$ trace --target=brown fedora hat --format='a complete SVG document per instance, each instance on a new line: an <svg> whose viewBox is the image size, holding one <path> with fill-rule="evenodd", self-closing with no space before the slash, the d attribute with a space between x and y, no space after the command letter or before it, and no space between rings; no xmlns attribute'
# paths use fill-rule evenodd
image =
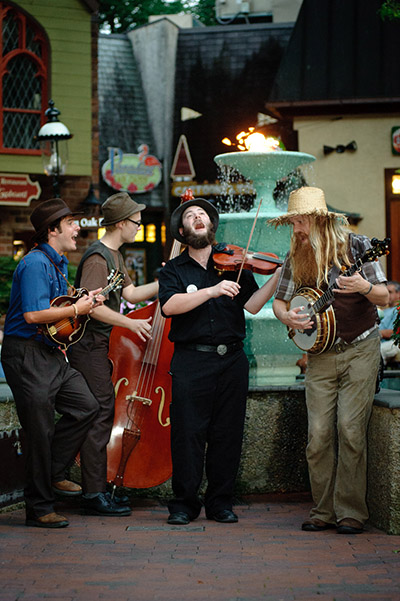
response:
<svg viewBox="0 0 400 601"><path fill-rule="evenodd" d="M43 233L50 224L59 219L66 216L71 215L81 214L81 212L73 212L61 198L52 198L41 203L35 208L30 216L31 222L37 234Z"/></svg>
<svg viewBox="0 0 400 601"><path fill-rule="evenodd" d="M103 227L115 224L128 218L132 215L145 209L146 205L137 203L125 192L119 192L106 199L101 208L104 217L100 224Z"/></svg>
<svg viewBox="0 0 400 601"><path fill-rule="evenodd" d="M182 216L185 210L191 206L198 206L204 209L208 215L214 227L214 231L216 232L219 224L219 215L217 210L212 203L202 198L194 198L194 199L184 202L175 209L170 218L170 227L171 235L178 241L185 244L185 240L178 230L182 227Z"/></svg>

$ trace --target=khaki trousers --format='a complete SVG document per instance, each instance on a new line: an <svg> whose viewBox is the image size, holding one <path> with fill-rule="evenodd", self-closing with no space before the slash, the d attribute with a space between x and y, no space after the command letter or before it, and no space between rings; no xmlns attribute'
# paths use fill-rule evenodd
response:
<svg viewBox="0 0 400 601"><path fill-rule="evenodd" d="M378 334L374 332L370 337L357 343L335 348L320 355L309 355L306 376L306 399L308 415L308 443L306 452L313 500L315 504L311 511L310 516L333 524L345 518L352 518L364 523L368 518L368 511L366 503L367 469L367 429L372 407L380 358Z"/></svg>

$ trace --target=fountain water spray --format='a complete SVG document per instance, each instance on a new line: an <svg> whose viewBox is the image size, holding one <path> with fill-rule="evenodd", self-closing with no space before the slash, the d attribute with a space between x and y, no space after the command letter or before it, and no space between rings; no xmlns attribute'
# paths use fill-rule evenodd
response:
<svg viewBox="0 0 400 601"><path fill-rule="evenodd" d="M258 199L262 199L259 214L252 238L251 250L276 253L283 260L289 248L290 240L289 227L276 230L266 224L268 220L283 213L277 208L273 197L273 193L277 180L281 179L300 166L314 161L316 157L305 153L277 149L275 150L250 150L229 152L215 156L214 160L220 168L234 168L246 178L252 181ZM245 350L250 362L250 386L263 387L273 385L286 385L294 382L299 370L295 362L302 356L298 349L288 341L286 327L273 315L271 300L257 315L246 314L246 335ZM218 241L241 246L245 249L257 208L246 212L220 214L218 233ZM258 285L265 283L267 276L255 275Z"/></svg>

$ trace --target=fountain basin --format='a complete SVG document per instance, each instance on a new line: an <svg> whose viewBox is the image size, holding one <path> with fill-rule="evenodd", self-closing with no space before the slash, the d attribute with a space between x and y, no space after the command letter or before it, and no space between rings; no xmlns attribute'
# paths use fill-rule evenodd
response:
<svg viewBox="0 0 400 601"><path fill-rule="evenodd" d="M217 234L218 242L224 242L246 248L258 207L262 199L249 250L274 253L284 260L290 245L290 227L275 228L268 225L268 220L283 213L277 208L272 195L277 180L282 178L301 165L314 161L315 157L306 153L276 150L269 152L256 152L250 151L225 153L214 157L215 162L221 167L234 168L247 178L252 180L257 196L254 208L248 212L220 214L219 226ZM246 314L246 332L245 349L250 365L249 386L289 385L294 383L301 369L295 364L302 356L302 352L288 339L286 327L272 314L272 298L257 315ZM271 277L255 274L256 280L260 287Z"/></svg>
<svg viewBox="0 0 400 601"><path fill-rule="evenodd" d="M277 180L281 179L300 166L314 161L315 157L309 154L295 151L288 151L276 150L274 151L265 152L253 151L233 152L221 154L214 157L214 161L222 168L227 167L233 168L240 172L246 178L251 180L256 191L258 200L262 198L261 210L270 210L270 218L280 214L280 212L276 207L272 194ZM251 210L256 210L256 206Z"/></svg>

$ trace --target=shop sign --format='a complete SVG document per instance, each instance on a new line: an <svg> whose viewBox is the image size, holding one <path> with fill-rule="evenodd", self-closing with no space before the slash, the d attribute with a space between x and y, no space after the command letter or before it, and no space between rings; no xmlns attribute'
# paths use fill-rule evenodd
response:
<svg viewBox="0 0 400 601"><path fill-rule="evenodd" d="M138 147L139 154L132 154L124 153L120 148L109 148L109 159L102 165L102 175L104 180L109 186L118 191L125 191L134 194L148 192L152 190L160 183L162 173L160 161L154 156L148 154L148 146L144 144Z"/></svg>
<svg viewBox="0 0 400 601"><path fill-rule="evenodd" d="M32 199L39 199L41 192L41 188L38 182L32 182L28 174L20 174L0 173L0 205L13 206L29 206Z"/></svg>
<svg viewBox="0 0 400 601"><path fill-rule="evenodd" d="M392 154L396 155L400 155L400 126L396 126L391 129L392 136Z"/></svg>
<svg viewBox="0 0 400 601"><path fill-rule="evenodd" d="M78 222L81 229L94 228L96 229L100 227L100 222L102 218L91 217L87 218L88 217L84 217L78 220Z"/></svg>
<svg viewBox="0 0 400 601"><path fill-rule="evenodd" d="M228 184L217 181L213 183L203 182L205 183L198 183L193 181L191 182L175 182L172 184L171 191L172 196L176 197L180 197L188 187L192 190L194 197L211 196L216 195L229 196L246 195L253 195L256 193L254 188L251 183L230 183Z"/></svg>

